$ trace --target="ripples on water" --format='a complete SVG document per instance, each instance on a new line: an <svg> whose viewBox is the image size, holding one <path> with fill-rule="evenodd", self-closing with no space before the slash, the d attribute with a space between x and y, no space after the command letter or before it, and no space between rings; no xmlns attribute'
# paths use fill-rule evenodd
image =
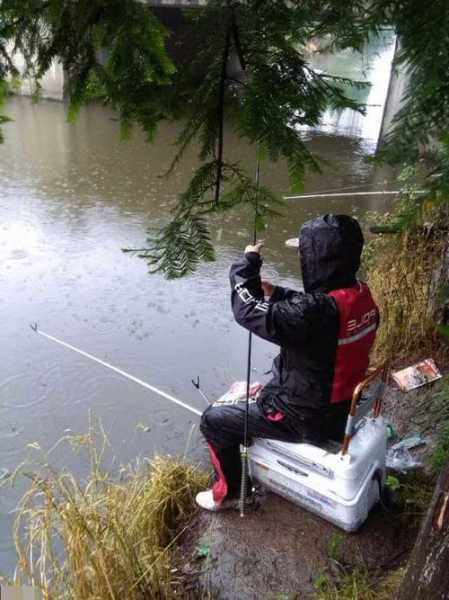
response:
<svg viewBox="0 0 449 600"><path fill-rule="evenodd" d="M147 226L158 226L167 219L177 193L184 189L196 162L195 152L188 153L181 169L169 180L157 177L169 165L176 126L162 126L156 146L148 147L137 133L128 143L120 143L118 129L109 112L96 106L83 111L75 127L66 123L64 105L44 101L36 106L26 99L12 99L7 112L15 121L5 127L6 141L0 148L0 233L2 334L2 359L0 383L0 474L15 467L30 451L26 444L37 442L46 449L67 431L86 432L89 409L93 409L103 422L119 463L157 452L183 453L187 445L194 460L202 456L201 443L191 415L112 373L36 335L27 325L36 320L41 328L165 390L200 409L206 405L190 383L199 374L203 388L212 399L236 379L245 379L246 333L233 323L229 303L228 266L248 242L251 215L227 215L213 226L218 262L202 266L194 275L179 281L165 281L160 275L148 276L145 262L122 253L120 248L144 246ZM284 247L284 240L296 235L298 225L311 216L330 211L363 214L364 210L388 206L388 200L369 197L356 199L290 201L285 218L267 227L265 276L289 286L299 286L297 259L293 251ZM383 186L389 175L364 163L361 150L368 141L308 132L311 147L332 162L324 174L308 177L306 191ZM11 513L21 489L20 485L13 493L0 492L0 571L13 568L10 538ZM282 195L289 192L285 165L263 165L262 180ZM262 379L276 348L258 340L254 345L254 377ZM254 169L253 151L229 136L232 158L244 157L247 168ZM82 471L82 467L68 454L59 451L56 461Z"/></svg>

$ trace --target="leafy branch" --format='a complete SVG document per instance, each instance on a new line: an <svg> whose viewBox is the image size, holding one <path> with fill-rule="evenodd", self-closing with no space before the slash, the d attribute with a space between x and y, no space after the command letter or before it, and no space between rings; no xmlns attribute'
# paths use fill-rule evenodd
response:
<svg viewBox="0 0 449 600"><path fill-rule="evenodd" d="M208 216L233 209L241 205L251 205L256 213L256 226L258 230L263 229L266 218L279 216L283 203L266 187L256 185L238 165L224 163L220 166L222 181L231 188L223 193L217 205L214 194L217 174L220 165L214 160L200 167L193 177L187 190L181 195L176 213L173 219L159 231L154 232L147 239L148 246L144 248L122 250L135 254L148 262L151 273L161 272L170 279L181 277L194 271L201 262L214 260L215 254L206 220Z"/></svg>
<svg viewBox="0 0 449 600"><path fill-rule="evenodd" d="M296 48L302 34L309 26L310 13L298 19L298 7L276 6L266 0L243 2L225 2L213 0L195 18L195 30L202 39L197 42L201 52L182 76L187 85L179 87L186 103L186 122L177 141L178 151L168 173L178 164L187 148L196 140L200 146L200 160L204 161L194 176L188 189L180 195L174 220L163 229L159 236L150 238L148 251L138 253L147 260L151 268L163 271L170 277L179 276L191 271L198 263L193 257L195 253L208 261L213 254L205 219L207 215L228 210L238 205L258 206L256 225L262 229L267 218L279 215L279 200L265 188L258 189L237 165L229 165L224 159L224 128L225 122L269 159L274 161L285 159L294 190L301 189L306 169L319 170L319 161L310 153L302 137L301 126L317 126L325 108L349 108L363 112L363 106L349 98L345 92L352 84L350 80L315 72ZM190 87L193 80L196 87Z"/></svg>

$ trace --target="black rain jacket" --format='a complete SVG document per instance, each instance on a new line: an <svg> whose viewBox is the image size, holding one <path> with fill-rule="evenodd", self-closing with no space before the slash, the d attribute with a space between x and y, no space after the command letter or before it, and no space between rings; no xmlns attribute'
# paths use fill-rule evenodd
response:
<svg viewBox="0 0 449 600"><path fill-rule="evenodd" d="M271 379L264 387L258 401L265 415L273 415L279 411L283 413L293 427L312 440L341 436L350 402L333 405L329 403L334 372L339 330L339 314L336 302L327 292L352 286L356 283L356 273L360 265L360 258L363 245L363 236L357 221L346 215L327 215L305 222L299 233L299 252L304 288L304 293L276 286L269 301L265 301L261 285L260 270L263 261L257 252L247 253L231 266L232 309L237 322L258 336L280 346L280 353L273 361Z"/></svg>

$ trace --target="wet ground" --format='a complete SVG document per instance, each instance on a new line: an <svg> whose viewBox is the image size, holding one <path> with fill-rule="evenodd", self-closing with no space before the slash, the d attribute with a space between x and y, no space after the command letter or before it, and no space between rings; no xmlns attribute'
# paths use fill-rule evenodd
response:
<svg viewBox="0 0 449 600"><path fill-rule="evenodd" d="M183 568L191 587L200 597L210 595L218 600L256 600L274 598L282 594L294 598L303 599L311 598L315 590L314 585L322 575L335 575L334 559L350 567L359 566L377 574L403 564L414 543L416 529L407 529L396 513L387 513L377 508L357 533L346 533L316 516L273 494L268 494L258 510L249 512L242 519L237 511L215 514L201 514L192 525L183 560ZM202 545L209 549L209 555L203 559L194 558Z"/></svg>

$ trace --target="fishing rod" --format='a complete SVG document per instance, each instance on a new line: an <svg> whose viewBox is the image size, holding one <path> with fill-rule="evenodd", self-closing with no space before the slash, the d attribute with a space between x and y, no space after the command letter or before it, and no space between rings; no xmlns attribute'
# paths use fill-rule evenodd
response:
<svg viewBox="0 0 449 600"><path fill-rule="evenodd" d="M248 431L249 409L250 386L252 354L252 332L249 330L248 341L247 371L244 428L244 438L243 446L241 450L241 483L239 507L240 511L240 517L244 516L245 501L247 496L248 476ZM255 246L257 239L258 198L260 175L260 159L258 155L257 161L255 182L256 184L256 190L255 209L253 235L253 243Z"/></svg>
<svg viewBox="0 0 449 600"><path fill-rule="evenodd" d="M39 329L37 323L30 325L31 329L35 332L51 341L56 343L80 355L93 361L135 383L153 392L163 398L175 404L184 408L197 416L201 416L202 412L152 385L99 358L49 334Z"/></svg>

